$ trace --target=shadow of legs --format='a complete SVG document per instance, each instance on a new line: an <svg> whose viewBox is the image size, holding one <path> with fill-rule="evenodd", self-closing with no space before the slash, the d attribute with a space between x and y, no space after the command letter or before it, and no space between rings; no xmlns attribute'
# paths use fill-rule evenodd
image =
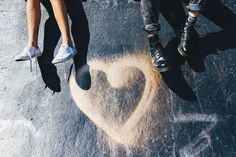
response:
<svg viewBox="0 0 236 157"><path fill-rule="evenodd" d="M236 48L236 15L227 7L220 1L218 0L208 0L207 3L206 8L202 14L217 25L223 29L222 31L211 33L206 34L204 37L200 37L196 43L193 54L189 59L188 57L188 62L190 66L193 70L197 72L201 72L204 71L204 61L206 56L210 54L217 54L217 50L226 50L232 48Z"/></svg>
<svg viewBox="0 0 236 157"><path fill-rule="evenodd" d="M204 11L202 14L217 25L223 29L223 31L208 34L204 37L199 38L198 34L195 31L196 40L195 38L195 43L192 54L187 60L190 67L196 72L203 72L205 69L204 61L206 56L210 54L216 54L217 50L225 50L231 48L236 48L236 16L233 11L226 6L219 0L208 0ZM169 2L169 0L164 1L160 1L162 5L161 11L163 15L175 31L176 33L180 29L185 22L186 16L183 6L180 1L173 2ZM173 4L170 7L169 4Z"/></svg>
<svg viewBox="0 0 236 157"><path fill-rule="evenodd" d="M180 67L179 66L183 64L184 64L185 61L183 57L178 54L177 50L177 46L179 41L177 37L170 40L165 48L165 53L167 54L168 58L172 60L172 62L176 64L174 65L179 65L175 68L168 72L161 73L162 76L165 82L170 89L176 94L180 97L188 101L196 101L197 99L194 93L190 87L187 83L183 75ZM162 6L160 9L162 14L174 30L177 36L178 37L178 33L181 28L184 24L186 19L186 15L181 1L161 0L160 1L160 5Z"/></svg>
<svg viewBox="0 0 236 157"><path fill-rule="evenodd" d="M224 34L227 40L228 39L236 41L236 16L233 11L229 9L226 5L219 0L208 0L206 4L206 8L202 14L211 21L223 29Z"/></svg>
<svg viewBox="0 0 236 157"><path fill-rule="evenodd" d="M165 82L170 89L176 94L180 97L184 99L185 100L190 101L192 102L197 100L197 98L196 96L189 85L187 83L184 77L180 68L180 67L171 71L162 73L161 74Z"/></svg>
<svg viewBox="0 0 236 157"><path fill-rule="evenodd" d="M175 66L177 67L168 72L161 73L162 76L165 82L170 89L176 94L180 97L188 101L196 101L197 99L194 93L191 88L187 83L182 73L180 66ZM173 40L170 40L165 48L165 52L168 53L169 58L173 59L173 63L174 62L177 64L175 65L180 65L184 63L185 60L184 60L182 56L180 56L176 49L178 42L179 41L175 38L171 39Z"/></svg>
<svg viewBox="0 0 236 157"><path fill-rule="evenodd" d="M45 24L44 37L44 46L43 55L40 57L38 59L40 69L43 80L46 85L46 87L50 88L51 90L55 92L59 92L61 91L60 80L59 76L58 76L56 67L51 63L52 60L54 55L54 51L59 40L60 36L60 32L58 28L57 24L53 15L53 14L50 2L46 0L42 0L41 2L44 6L48 12L50 17L47 20Z"/></svg>

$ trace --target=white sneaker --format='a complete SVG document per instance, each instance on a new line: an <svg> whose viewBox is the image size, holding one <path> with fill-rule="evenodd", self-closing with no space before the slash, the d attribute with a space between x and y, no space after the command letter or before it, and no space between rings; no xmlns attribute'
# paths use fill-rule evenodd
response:
<svg viewBox="0 0 236 157"><path fill-rule="evenodd" d="M32 62L32 58L34 58L35 56L36 60L36 69L37 67L37 57L41 56L42 54L42 53L39 48L36 48L31 45L28 45L28 47L27 45L19 55L15 56L14 60L17 61L23 61L30 60L30 72L32 72L33 68ZM37 73L37 68L36 71Z"/></svg>
<svg viewBox="0 0 236 157"><path fill-rule="evenodd" d="M36 48L30 45L29 45L25 47L21 53L15 56L14 60L17 61L23 61L30 60L35 57L38 57L42 55L42 53L39 48Z"/></svg>
<svg viewBox="0 0 236 157"><path fill-rule="evenodd" d="M77 52L76 48L68 46L69 45L61 45L61 46L58 53L54 58L52 62L54 64L56 64L64 62L74 57L77 53Z"/></svg>

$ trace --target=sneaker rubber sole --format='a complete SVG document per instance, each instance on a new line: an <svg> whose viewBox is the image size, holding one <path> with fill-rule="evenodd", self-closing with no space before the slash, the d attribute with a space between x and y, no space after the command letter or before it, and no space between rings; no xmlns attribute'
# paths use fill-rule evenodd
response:
<svg viewBox="0 0 236 157"><path fill-rule="evenodd" d="M22 61L26 61L30 60L29 56L28 58L15 58L13 59L17 62ZM41 53L36 56L32 56L31 58L39 57L43 54Z"/></svg>
<svg viewBox="0 0 236 157"><path fill-rule="evenodd" d="M61 59L53 59L52 64L57 64L65 62L73 58L77 53L73 54L65 58Z"/></svg>

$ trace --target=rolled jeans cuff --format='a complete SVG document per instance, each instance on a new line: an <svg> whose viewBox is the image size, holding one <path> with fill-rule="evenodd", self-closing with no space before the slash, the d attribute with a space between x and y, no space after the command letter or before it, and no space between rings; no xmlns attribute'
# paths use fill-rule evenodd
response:
<svg viewBox="0 0 236 157"><path fill-rule="evenodd" d="M203 8L202 6L198 4L194 4L190 3L187 7L186 5L187 10L192 11L201 12Z"/></svg>
<svg viewBox="0 0 236 157"><path fill-rule="evenodd" d="M147 32L158 31L160 31L161 27L160 24L156 23L151 23L153 24L147 24L143 26L143 30Z"/></svg>

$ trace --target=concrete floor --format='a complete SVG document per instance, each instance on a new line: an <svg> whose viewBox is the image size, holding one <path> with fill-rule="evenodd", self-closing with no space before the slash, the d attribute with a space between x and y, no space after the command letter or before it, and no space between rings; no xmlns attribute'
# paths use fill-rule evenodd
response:
<svg viewBox="0 0 236 157"><path fill-rule="evenodd" d="M200 43L196 49L197 57L189 60L180 68L161 75L152 70L145 34L141 29L142 23L138 3L128 3L128 0L91 0L84 4L89 23L90 35L90 41L88 53L88 65L90 66L91 86L89 90L84 90L75 84L73 73L68 81L71 61L58 65L53 69L59 74L52 78L50 73L43 74L53 79L48 82L42 79L39 68L34 65L33 73L29 73L29 62L18 63L13 61L14 56L20 52L27 42L27 33L25 7L23 0L0 0L0 115L0 157L106 157L110 156L119 157L154 157L158 156L165 157L212 157L232 157L236 156L236 52L236 0L220 1L216 0L216 6L211 7L198 21L196 28L201 37ZM174 32L162 15L160 21L162 26L161 39L166 47L167 52L177 54L175 47ZM43 8L43 17L40 32L40 46L43 50L43 29L44 23L48 16ZM54 87L49 86L53 81Z"/></svg>

